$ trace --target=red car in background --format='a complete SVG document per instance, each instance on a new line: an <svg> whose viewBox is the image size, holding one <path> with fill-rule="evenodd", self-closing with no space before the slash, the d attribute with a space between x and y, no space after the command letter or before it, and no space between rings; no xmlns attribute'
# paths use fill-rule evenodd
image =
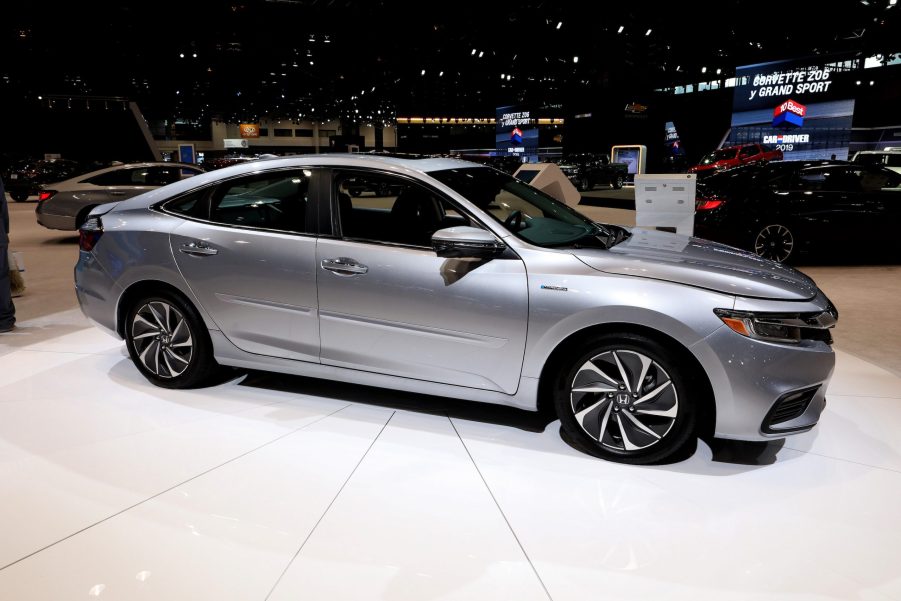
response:
<svg viewBox="0 0 901 601"><path fill-rule="evenodd" d="M745 144L721 148L710 153L703 158L698 165L689 168L689 173L696 173L700 177L714 173L718 171L747 164L762 162L766 162L783 159L783 154L781 150L760 144Z"/></svg>

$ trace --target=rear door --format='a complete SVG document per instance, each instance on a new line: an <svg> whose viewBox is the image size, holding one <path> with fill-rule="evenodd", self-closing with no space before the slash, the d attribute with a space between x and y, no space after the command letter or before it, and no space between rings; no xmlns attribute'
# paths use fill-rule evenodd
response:
<svg viewBox="0 0 901 601"><path fill-rule="evenodd" d="M223 333L235 346L250 353L315 362L319 362L319 336L316 257L316 206L314 196L317 170L296 168L265 171L228 180L217 187L167 203L163 209L187 218L169 235L173 255L188 285Z"/></svg>

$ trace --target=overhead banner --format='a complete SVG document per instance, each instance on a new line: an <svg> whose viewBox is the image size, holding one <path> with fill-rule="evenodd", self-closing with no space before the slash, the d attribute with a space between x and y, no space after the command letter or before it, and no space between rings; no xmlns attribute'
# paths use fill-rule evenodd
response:
<svg viewBox="0 0 901 601"><path fill-rule="evenodd" d="M850 142L859 64L857 58L815 57L744 66L737 69L733 101L732 129L727 144L763 143L780 148L786 160L847 159Z"/></svg>
<svg viewBox="0 0 901 601"><path fill-rule="evenodd" d="M534 160L537 156L539 135L537 121L532 115L531 111L522 107L515 106L497 107L496 116L496 154L500 156L522 156L524 161Z"/></svg>

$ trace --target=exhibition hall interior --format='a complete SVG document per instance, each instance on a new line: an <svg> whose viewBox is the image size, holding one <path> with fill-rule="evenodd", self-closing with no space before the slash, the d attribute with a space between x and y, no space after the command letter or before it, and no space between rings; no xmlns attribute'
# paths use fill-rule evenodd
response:
<svg viewBox="0 0 901 601"><path fill-rule="evenodd" d="M0 86L4 124L0 151L0 599L12 601L79 599L228 601L335 600L829 600L901 601L901 95L901 9L895 0L858 0L826 4L523 2L415 5L387 0L217 0L183 3L129 0L116 3L12 3L0 21Z"/></svg>

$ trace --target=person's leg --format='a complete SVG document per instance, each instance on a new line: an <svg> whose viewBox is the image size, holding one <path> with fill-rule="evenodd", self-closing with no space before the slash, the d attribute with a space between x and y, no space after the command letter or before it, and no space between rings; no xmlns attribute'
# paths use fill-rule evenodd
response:
<svg viewBox="0 0 901 601"><path fill-rule="evenodd" d="M11 291L11 286L9 277L8 246L5 244L0 244L0 332L7 331L12 328L15 322L15 307L12 300Z"/></svg>

